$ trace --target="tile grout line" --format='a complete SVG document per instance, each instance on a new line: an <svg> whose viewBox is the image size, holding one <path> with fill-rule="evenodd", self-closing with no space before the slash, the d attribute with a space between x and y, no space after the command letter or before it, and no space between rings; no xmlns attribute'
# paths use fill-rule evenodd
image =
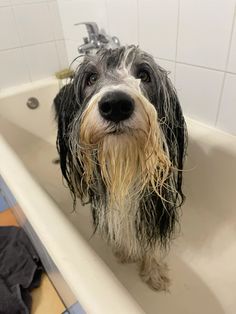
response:
<svg viewBox="0 0 236 314"><path fill-rule="evenodd" d="M169 58L158 57L154 56L155 59L159 59L164 61L173 62L174 64L175 60L167 59Z"/></svg>
<svg viewBox="0 0 236 314"><path fill-rule="evenodd" d="M2 52L19 49L20 48L24 48L31 47L39 45L61 41L69 41L76 42L78 41L67 38L57 38L59 39L54 40L56 39L45 41L41 41L36 43L25 45L17 46L9 48L4 49L0 49L0 53ZM234 72L222 70L205 66L193 64L185 62L180 61L176 61L176 64L180 64L194 67L203 69L210 70L218 72L226 72L230 74L236 75L236 73ZM159 59L161 60L175 63L175 60L170 59L161 57L158 57L154 56L155 59Z"/></svg>
<svg viewBox="0 0 236 314"><path fill-rule="evenodd" d="M137 24L137 38L138 46L140 46L140 24L139 11L140 7L139 4L139 0L136 0L137 16L136 22Z"/></svg>
<svg viewBox="0 0 236 314"><path fill-rule="evenodd" d="M70 41L76 43L78 41L67 38L60 38L60 39L45 41L41 41L37 43L27 45L17 46L10 48L2 49L1 48L0 53L3 52L14 50L22 48L33 47L39 45L63 41L63 42L68 41ZM217 72L225 72L228 74L236 75L236 72L222 70L214 68L189 63L180 61L177 61L176 64L179 64L193 67L197 68L204 69ZM156 57L154 56L155 59L157 59L173 63L175 63L175 60L170 59L161 57Z"/></svg>
<svg viewBox="0 0 236 314"><path fill-rule="evenodd" d="M61 26L62 32L62 38L58 39L55 38L54 43L55 41L55 47L57 51L57 54L60 67L62 69L63 67L61 63L60 53L59 52L59 48L58 46L59 42L63 42L66 56L67 66L68 68L69 64L68 55L66 44L66 41L64 33L64 29L62 21L61 13L60 8L58 1L55 1L56 4L58 8L59 18ZM48 4L49 7L49 4L55 2L53 1L49 1ZM50 8L49 9L50 11Z"/></svg>
<svg viewBox="0 0 236 314"><path fill-rule="evenodd" d="M53 40L55 51L56 49L57 63L58 71L62 69L62 68L59 55L58 48L56 42L55 25L52 25L53 30L52 34L53 32ZM52 11L50 7L50 2L47 2L48 14L49 12L50 19L52 23L53 24L54 24L53 22L54 18L52 18ZM57 5L57 2L56 3Z"/></svg>
<svg viewBox="0 0 236 314"><path fill-rule="evenodd" d="M226 77L227 73L230 73L228 72L227 72L229 61L232 44L233 36L234 29L236 20L236 3L234 7L234 12L232 25L231 30L229 43L227 55L225 66L225 69L222 84L220 92L220 95L217 110L216 116L215 123L214 125L216 126L218 122L219 118L220 110L222 106L223 93L225 85Z"/></svg>
<svg viewBox="0 0 236 314"><path fill-rule="evenodd" d="M180 0L178 0L178 4L177 21L177 25L176 42L175 52L174 69L174 83L176 86L176 77L177 61L177 55L178 49L179 35L179 31L180 15Z"/></svg>
<svg viewBox="0 0 236 314"><path fill-rule="evenodd" d="M108 0L105 0L105 4L106 16L107 26L108 30L107 30L109 35L111 35L110 27L109 18L108 2Z"/></svg>
<svg viewBox="0 0 236 314"><path fill-rule="evenodd" d="M17 3L13 3L13 0L10 0L10 4L8 4L0 6L0 9L3 8L15 6L17 7L26 6L34 4L43 3L47 3L57 1L55 0L38 0L37 2L33 2Z"/></svg>
<svg viewBox="0 0 236 314"><path fill-rule="evenodd" d="M176 62L176 63L189 66L195 67L208 70L219 72L225 72L225 70L218 69L209 67L206 66L193 64L185 62L179 61Z"/></svg>
<svg viewBox="0 0 236 314"><path fill-rule="evenodd" d="M27 70L28 78L31 83L32 81L32 76L28 62L26 60L25 54L22 44L22 42L18 27L17 26L17 20L14 8L15 6L14 7L12 0L11 3L11 9L13 16L16 28L16 31L18 39L20 46L16 48L20 49L24 59L24 63Z"/></svg>
<svg viewBox="0 0 236 314"><path fill-rule="evenodd" d="M3 52L17 49L22 48L32 47L34 46L50 43L52 43L56 41L62 41L67 39L60 38L60 39L51 40L45 41L41 41L36 43L25 45L22 44L21 46L15 46L11 48L1 49L0 48L0 53Z"/></svg>
<svg viewBox="0 0 236 314"><path fill-rule="evenodd" d="M204 66L200 65L193 64L185 62L179 61L177 61L176 64L179 64L193 67L203 69L209 70L217 72L226 72L228 74L236 75L236 72L227 71L214 68ZM161 60L170 62L175 63L175 61L173 60L161 57L156 57L154 56L155 59L159 59Z"/></svg>
<svg viewBox="0 0 236 314"><path fill-rule="evenodd" d="M58 42L61 41L63 42L66 56L67 67L69 67L69 61L67 47L65 35L65 31L64 26L62 22L62 18L60 6L58 2L59 1L56 1L58 8L60 20L61 25L62 29L62 33L63 37L62 39L57 39L56 44L57 48L58 46Z"/></svg>

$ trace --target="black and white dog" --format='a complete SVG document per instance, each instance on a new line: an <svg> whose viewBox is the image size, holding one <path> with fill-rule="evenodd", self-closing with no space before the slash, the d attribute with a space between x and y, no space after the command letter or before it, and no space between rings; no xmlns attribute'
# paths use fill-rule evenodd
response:
<svg viewBox="0 0 236 314"><path fill-rule="evenodd" d="M166 265L163 261L164 252L173 236L174 228L178 218L178 210L184 198L181 188L183 163L187 141L187 135L184 117L174 88L167 76L167 72L155 63L152 57L135 46L113 49L101 49L94 56L87 55L79 66L71 83L63 87L55 99L56 116L58 121L58 135L57 144L60 157L61 170L75 198L79 197L83 202L90 202L94 227L111 246L116 256L123 262L138 262L141 277L155 290L167 290L169 282Z"/></svg>

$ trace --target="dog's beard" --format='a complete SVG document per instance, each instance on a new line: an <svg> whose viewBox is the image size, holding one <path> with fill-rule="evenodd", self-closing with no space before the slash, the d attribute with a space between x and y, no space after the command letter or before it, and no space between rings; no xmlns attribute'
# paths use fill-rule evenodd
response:
<svg viewBox="0 0 236 314"><path fill-rule="evenodd" d="M171 163L168 156L168 151L165 139L159 126L156 110L144 96L140 95L135 100L137 108L133 121L114 132L114 127L108 126L104 126L101 121L94 123L93 115L97 113L97 104L96 100L86 109L80 118L80 124L76 120L73 125L70 140L70 147L73 158L73 166L76 169L70 171L72 177L78 170L82 179L80 183L76 178L72 178L75 191L83 201L88 197L88 191L91 190L100 198L100 202L104 202L109 209L130 209L137 205L145 193L155 193L161 198L163 198L163 188L168 189L172 188L167 186L167 180L171 172ZM105 188L105 203L104 200L104 189L101 188L101 183Z"/></svg>

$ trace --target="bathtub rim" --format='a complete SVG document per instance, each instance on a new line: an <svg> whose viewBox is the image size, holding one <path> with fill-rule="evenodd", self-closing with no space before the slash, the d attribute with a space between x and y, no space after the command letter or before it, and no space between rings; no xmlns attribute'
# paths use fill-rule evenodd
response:
<svg viewBox="0 0 236 314"><path fill-rule="evenodd" d="M12 192L28 221L36 233L65 280L80 303L87 313L105 314L109 314L112 307L114 314L125 313L135 314L144 312L122 284L100 258L86 242L75 228L65 217L61 211L52 200L35 181L14 152L0 134L0 174ZM75 249L72 243L76 243L81 251ZM107 291L111 292L108 298ZM40 200L40 202L35 202L35 199ZM60 230L64 230L63 234ZM83 255L79 252L83 251Z"/></svg>
<svg viewBox="0 0 236 314"><path fill-rule="evenodd" d="M23 93L28 92L42 88L47 87L51 85L58 85L59 81L59 80L54 77L49 77L44 79L26 83L14 86L13 86L0 90L0 101L3 99Z"/></svg>

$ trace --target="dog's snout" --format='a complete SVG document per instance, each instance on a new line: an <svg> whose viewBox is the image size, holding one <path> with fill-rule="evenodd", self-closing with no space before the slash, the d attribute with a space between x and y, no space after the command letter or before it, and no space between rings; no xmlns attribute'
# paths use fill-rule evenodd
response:
<svg viewBox="0 0 236 314"><path fill-rule="evenodd" d="M99 102L98 107L99 105L99 111L102 117L107 120L109 121L118 122L128 119L132 114L134 110L134 100L127 94L123 92L119 91L114 91L116 92L109 92L104 95Z"/></svg>

